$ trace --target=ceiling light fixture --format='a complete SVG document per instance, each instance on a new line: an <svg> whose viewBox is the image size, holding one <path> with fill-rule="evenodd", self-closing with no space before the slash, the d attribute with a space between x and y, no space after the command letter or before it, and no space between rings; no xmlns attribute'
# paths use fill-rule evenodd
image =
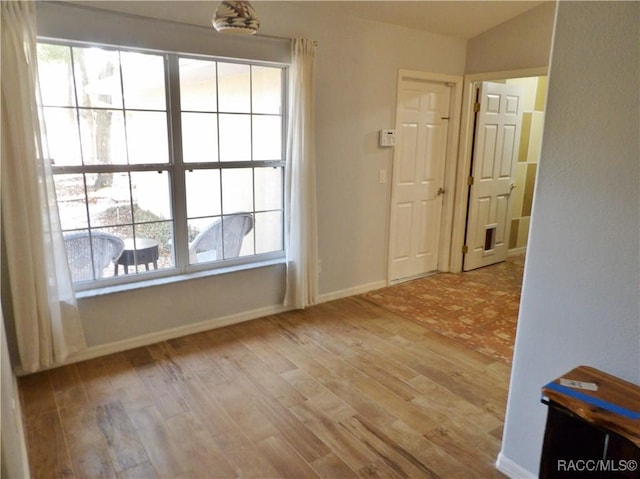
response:
<svg viewBox="0 0 640 479"><path fill-rule="evenodd" d="M212 23L216 30L222 33L240 35L252 35L256 33L260 25L260 22L254 9L248 1L223 1L218 7L213 18Z"/></svg>

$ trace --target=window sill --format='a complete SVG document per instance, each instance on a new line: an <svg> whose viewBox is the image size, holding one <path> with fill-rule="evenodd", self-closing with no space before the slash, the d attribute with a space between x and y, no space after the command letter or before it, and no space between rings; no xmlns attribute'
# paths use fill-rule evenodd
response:
<svg viewBox="0 0 640 479"><path fill-rule="evenodd" d="M236 272L262 268L276 265L285 264L285 257L279 257L279 258L250 263L194 272L144 280L123 284L100 287L76 292L76 299L83 299L123 292L133 291L144 288L170 284L197 279L221 275Z"/></svg>

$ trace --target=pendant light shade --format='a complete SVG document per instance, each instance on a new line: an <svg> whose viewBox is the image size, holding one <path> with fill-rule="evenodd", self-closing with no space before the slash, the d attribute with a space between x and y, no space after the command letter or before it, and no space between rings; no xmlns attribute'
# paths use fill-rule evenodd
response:
<svg viewBox="0 0 640 479"><path fill-rule="evenodd" d="M251 35L256 33L259 27L260 22L254 9L248 1L223 1L218 7L215 13L212 23L216 30L222 33L241 35Z"/></svg>

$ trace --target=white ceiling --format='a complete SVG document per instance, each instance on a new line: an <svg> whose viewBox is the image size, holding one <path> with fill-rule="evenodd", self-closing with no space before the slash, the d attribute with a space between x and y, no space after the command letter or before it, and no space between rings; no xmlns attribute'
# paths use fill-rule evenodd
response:
<svg viewBox="0 0 640 479"><path fill-rule="evenodd" d="M544 0L531 1L527 0L502 0L498 1L478 0L420 1L364 1L321 1L305 2L315 7L358 17L427 31L442 34L465 38L472 38L533 8L545 2ZM261 1L255 1L254 6L259 11Z"/></svg>
<svg viewBox="0 0 640 479"><path fill-rule="evenodd" d="M421 30L468 39L473 37L525 12L549 0L454 0L440 1L432 0L398 1L394 0L378 1L361 0L349 1L337 1L308 0L290 2L291 4L302 3L306 6L337 14L354 16L370 20L384 22ZM166 19L180 22L207 25L220 0L123 1L78 0L70 2L92 7ZM283 3L288 2L265 0L251 0L259 16L262 9L264 14L284 7Z"/></svg>

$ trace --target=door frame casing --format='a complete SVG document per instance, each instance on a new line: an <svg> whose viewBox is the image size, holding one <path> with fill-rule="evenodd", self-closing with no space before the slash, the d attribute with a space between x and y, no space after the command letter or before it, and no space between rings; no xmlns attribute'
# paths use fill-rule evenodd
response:
<svg viewBox="0 0 640 479"><path fill-rule="evenodd" d="M456 167L458 156L458 150L461 116L463 76L442 74L404 69L398 69L396 88L396 105L394 113L394 129L398 130L398 107L400 90L403 79L415 79L420 81L449 84L451 88L449 118L449 123L444 170L444 188L446 192L444 196L441 214L441 223L438 254L438 272L446 272L450 271L451 251L451 243L454 214L454 196L456 180ZM394 149L391 172L391 194L389 206L389 233L387 265L387 285L392 284L391 275L391 266L394 236L391 230L393 223L392 216L397 193L395 189L396 151Z"/></svg>
<svg viewBox="0 0 640 479"><path fill-rule="evenodd" d="M462 250L465 242L468 202L468 181L473 153L473 144L475 116L473 105L475 101L475 82L490 81L542 76L548 75L548 66L517 70L480 73L465 75L463 80L464 88L462 103L459 143L457 166L454 182L455 188L451 200L453 200L452 215L452 224L450 240L451 249L450 250L449 271L455 273L462 272L463 264L463 255Z"/></svg>

